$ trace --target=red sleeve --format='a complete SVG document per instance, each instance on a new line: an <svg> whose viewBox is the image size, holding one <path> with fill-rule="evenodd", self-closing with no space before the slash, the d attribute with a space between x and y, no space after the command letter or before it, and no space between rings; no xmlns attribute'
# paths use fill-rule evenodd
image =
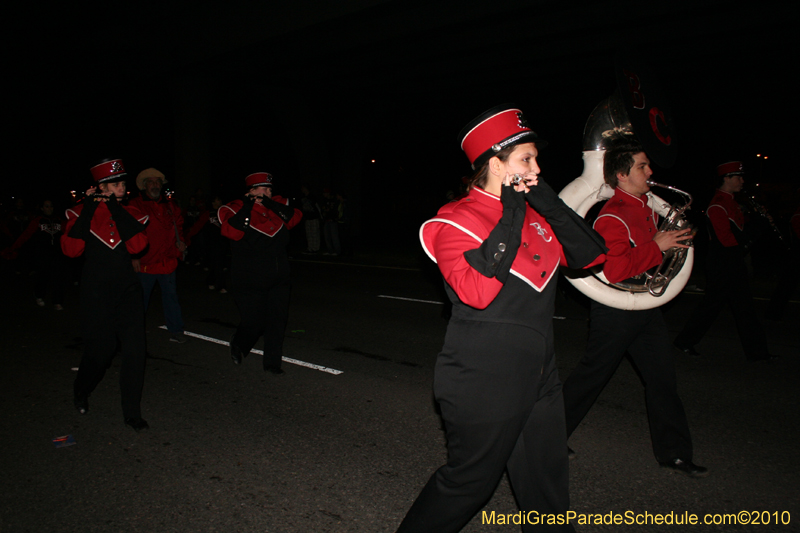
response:
<svg viewBox="0 0 800 533"><path fill-rule="evenodd" d="M227 221L238 212L241 202L239 201L234 201L219 208L218 212L218 216L221 226L221 234L230 239L236 241L241 240L244 236L244 232L231 226Z"/></svg>
<svg viewBox="0 0 800 533"><path fill-rule="evenodd" d="M611 216L599 217L595 224L595 230L605 239L606 245L609 249L603 269L606 279L611 283L616 283L640 274L648 269L661 263L662 259L662 254L656 243L652 240L635 247L631 245L628 230L621 220Z"/></svg>
<svg viewBox="0 0 800 533"><path fill-rule="evenodd" d="M294 213L292 217L286 224L287 228L291 229L295 226L301 221L302 217L302 211L293 207Z"/></svg>
<svg viewBox="0 0 800 533"><path fill-rule="evenodd" d="M67 210L65 215L67 219L65 230L60 240L60 244L63 252L67 257L76 258L83 254L85 246L85 242L81 239L77 239L69 237L69 233L77 220L79 215L74 208Z"/></svg>
<svg viewBox="0 0 800 533"><path fill-rule="evenodd" d="M728 247L737 246L738 242L733 233L730 226L730 221L724 208L719 205L713 204L707 209L707 214L717 238L723 246Z"/></svg>
<svg viewBox="0 0 800 533"><path fill-rule="evenodd" d="M477 240L452 225L444 223L433 222L426 225L424 231L431 232L430 240L433 244L433 253L439 268L447 282L456 293L461 301L470 306L479 309L485 309L495 298L504 285L495 278L489 278L479 273L469 265L464 257L464 252L477 248L480 244Z"/></svg>
<svg viewBox="0 0 800 533"><path fill-rule="evenodd" d="M26 227L25 231L21 234L10 248L11 251L19 249L24 243L28 241L33 234L37 231L41 217L42 216L36 216L31 220L30 224Z"/></svg>

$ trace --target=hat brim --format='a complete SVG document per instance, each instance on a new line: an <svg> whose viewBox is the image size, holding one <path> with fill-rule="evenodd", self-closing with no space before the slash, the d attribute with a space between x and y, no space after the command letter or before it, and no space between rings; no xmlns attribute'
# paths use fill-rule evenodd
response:
<svg viewBox="0 0 800 533"><path fill-rule="evenodd" d="M548 141L539 138L534 131L526 131L498 143L502 149L516 146L521 144L534 143L537 149L543 149L548 145ZM475 162L472 164L472 168L476 170L497 153L492 147L476 158Z"/></svg>
<svg viewBox="0 0 800 533"><path fill-rule="evenodd" d="M127 175L126 173L122 173L115 175L111 176L98 180L97 183L113 183L121 181L126 181Z"/></svg>

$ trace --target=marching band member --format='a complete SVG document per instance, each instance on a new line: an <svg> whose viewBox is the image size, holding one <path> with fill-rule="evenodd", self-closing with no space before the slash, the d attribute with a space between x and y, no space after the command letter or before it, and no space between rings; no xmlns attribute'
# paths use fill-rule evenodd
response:
<svg viewBox="0 0 800 533"><path fill-rule="evenodd" d="M80 415L88 412L88 399L110 366L119 340L122 356L120 383L124 422L138 432L149 427L147 422L141 418L140 406L144 379L146 353L142 288L132 266L131 255L141 252L147 245L145 230L146 216L135 208L121 205L126 193L125 170L121 160L106 160L91 168L91 173L97 185L87 190L85 202L66 211L67 223L61 242L64 253L69 257L85 256L80 289L80 313L84 343L84 352L74 384L74 404Z"/></svg>
<svg viewBox="0 0 800 533"><path fill-rule="evenodd" d="M621 310L593 301L591 305L589 338L586 353L565 382L563 388L566 416L567 438L577 428L617 369L627 351L644 382L649 423L654 452L661 466L695 477L707 476L707 469L694 464L691 436L683 406L677 392L677 381L673 358L669 351L668 331L660 309L636 310ZM602 272L610 283L617 283L637 275L661 263L663 252L673 247L689 248L680 241L690 238L691 229L658 232L657 215L647 203L649 188L647 181L653 173L648 158L641 145L633 139L620 138L607 149L604 156L604 181L615 189L615 194L602 208L593 226L603 237L609 249Z"/></svg>
<svg viewBox="0 0 800 533"><path fill-rule="evenodd" d="M243 199L238 199L219 208L218 213L222 234L231 240L231 292L240 314L240 323L230 342L230 352L234 363L239 365L263 334L264 340L263 369L277 375L285 373L281 367L284 335L288 317L290 294L289 258L287 250L289 238L288 230L298 224L302 217L302 211L289 206L289 200L272 194L272 175L264 171L248 175L245 181L248 192Z"/></svg>
<svg viewBox="0 0 800 533"><path fill-rule="evenodd" d="M443 206L436 217L424 223L419 233L423 248L440 268L453 309L444 343L435 368L434 391L445 426L448 446L448 462L434 473L407 514L398 532L458 532L490 498L506 468L521 510L564 514L569 508L568 465L561 386L555 362L552 323L558 266L565 264L578 269L603 260L605 248L589 227L537 175L541 172L536 159L544 142L531 130L520 111L512 106L497 106L473 120L460 133L461 146L477 173L472 177L468 196ZM524 524L523 531L536 531L540 526ZM553 529L571 531L570 524L560 524ZM520 183L512 185L513 175L524 176Z"/></svg>
<svg viewBox="0 0 800 533"><path fill-rule="evenodd" d="M693 312L682 331L675 340L675 345L684 352L693 355L699 355L694 347L704 336L718 316L723 306L728 305L735 319L736 327L746 358L750 361L769 360L774 358L768 352L766 336L755 311L753 299L748 280L749 276L744 258L750 243L745 230L745 218L733 195L744 188L744 170L741 162L733 161L718 166L717 171L719 186L706 212L710 225L709 235L711 240L706 261L707 282L706 291L700 304Z"/></svg>

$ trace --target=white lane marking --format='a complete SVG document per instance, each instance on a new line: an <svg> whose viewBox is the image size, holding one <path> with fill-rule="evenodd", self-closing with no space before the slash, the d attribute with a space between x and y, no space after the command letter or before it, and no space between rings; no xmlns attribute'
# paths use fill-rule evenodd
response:
<svg viewBox="0 0 800 533"><path fill-rule="evenodd" d="M376 297L383 298L394 299L408 301L424 303L428 303L432 304L443 305L443 302L418 299L409 298L393 296L385 295L379 295Z"/></svg>
<svg viewBox="0 0 800 533"><path fill-rule="evenodd" d="M294 359L286 357L282 357L282 361L292 364L336 375L342 374L343 371ZM187 331L183 331L185 335L225 346L230 346L229 342L211 337ZM259 355L263 355L263 350L252 349L251 352ZM165 325L161 325L160 329L167 329Z"/></svg>

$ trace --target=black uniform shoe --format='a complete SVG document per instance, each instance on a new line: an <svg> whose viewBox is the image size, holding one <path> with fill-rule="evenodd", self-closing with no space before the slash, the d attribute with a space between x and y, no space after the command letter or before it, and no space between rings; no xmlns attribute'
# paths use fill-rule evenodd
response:
<svg viewBox="0 0 800 533"><path fill-rule="evenodd" d="M242 363L244 355L239 347L235 345L233 341L235 333L231 336L229 344L230 344L230 354L234 364L239 365Z"/></svg>
<svg viewBox="0 0 800 533"><path fill-rule="evenodd" d="M685 347L681 345L674 341L673 345L680 350L686 354L692 356L700 356L701 354L695 350L696 349L692 346Z"/></svg>
<svg viewBox="0 0 800 533"><path fill-rule="evenodd" d="M572 448L568 446L567 450L568 452L568 457L569 459L573 459L576 455L576 453Z"/></svg>
<svg viewBox="0 0 800 533"><path fill-rule="evenodd" d="M137 433L143 430L149 429L149 425L144 419L140 418L126 418L125 423L134 429Z"/></svg>
<svg viewBox="0 0 800 533"><path fill-rule="evenodd" d="M88 413L88 398L84 396L74 396L74 405L78 412L82 415Z"/></svg>
<svg viewBox="0 0 800 533"><path fill-rule="evenodd" d="M683 473L694 478L704 477L708 475L708 469L704 467L696 465L692 462L677 458L670 461L659 463L661 467L668 468L674 471Z"/></svg>
<svg viewBox="0 0 800 533"><path fill-rule="evenodd" d="M269 372L275 375L284 375L285 371L278 367L268 367L264 369L267 372Z"/></svg>

